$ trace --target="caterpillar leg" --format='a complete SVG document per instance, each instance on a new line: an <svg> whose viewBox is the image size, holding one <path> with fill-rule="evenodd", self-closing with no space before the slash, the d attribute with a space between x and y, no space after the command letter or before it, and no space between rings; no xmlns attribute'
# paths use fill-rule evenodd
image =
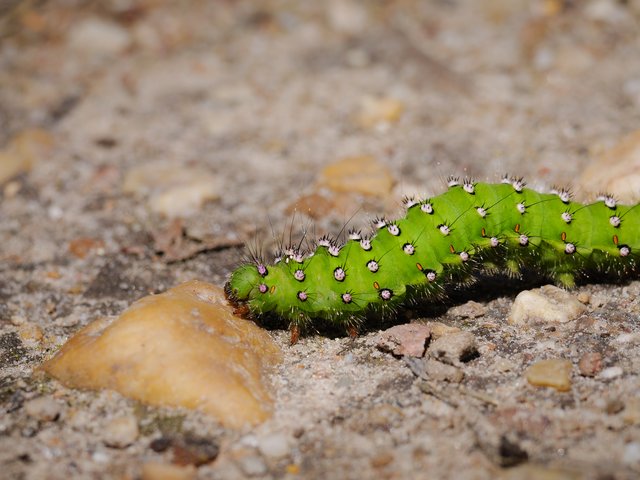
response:
<svg viewBox="0 0 640 480"><path fill-rule="evenodd" d="M292 346L296 344L299 340L300 336L300 327L297 325L292 323L290 326L290 345Z"/></svg>

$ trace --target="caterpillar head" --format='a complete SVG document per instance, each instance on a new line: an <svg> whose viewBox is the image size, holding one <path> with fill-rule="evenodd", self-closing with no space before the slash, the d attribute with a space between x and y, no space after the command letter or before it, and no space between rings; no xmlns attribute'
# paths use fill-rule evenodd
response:
<svg viewBox="0 0 640 480"><path fill-rule="evenodd" d="M261 264L257 265L249 263L243 265L234 271L225 285L225 292L227 297L233 304L237 305L248 300L252 297L252 293L256 286L261 284L261 279L267 272L267 267Z"/></svg>

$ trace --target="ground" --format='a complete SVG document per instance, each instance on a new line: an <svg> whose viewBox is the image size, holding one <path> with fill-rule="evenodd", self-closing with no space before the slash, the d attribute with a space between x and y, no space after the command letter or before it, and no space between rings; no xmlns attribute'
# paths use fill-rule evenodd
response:
<svg viewBox="0 0 640 480"><path fill-rule="evenodd" d="M290 347L288 331L272 330L286 360L271 376L276 397L274 418L259 426L236 432L195 411L146 407L112 392L77 392L41 375L37 367L82 326L101 316L118 315L134 300L195 277L219 285L243 258L245 242L269 250L280 236L307 226L318 234L339 231L347 220L359 226L377 214L398 215L402 194L438 194L449 174L497 182L505 172L525 177L532 186L571 185L576 194L592 195L580 174L640 126L640 5L639 1L407 0L292 2L126 0L103 2L10 1L0 5L0 178L0 461L3 478L139 478L143 464L186 464L179 473L204 478L599 478L637 478L640 473L640 283L631 278L612 284L588 283L570 293L587 305L586 313L559 325L516 326L507 321L517 292L535 285L516 281L483 279L481 287L456 293L451 301L401 313L390 323L439 322L474 334L479 354L456 367L465 375L460 383L432 379L409 361L377 349L377 328L365 329L357 338L308 335ZM322 168L355 156L379 165L371 192L369 179L353 181L354 192L338 192ZM572 365L569 391L532 386L526 369L541 359L567 359ZM135 424L130 441L105 440L104 428L123 414Z"/></svg>

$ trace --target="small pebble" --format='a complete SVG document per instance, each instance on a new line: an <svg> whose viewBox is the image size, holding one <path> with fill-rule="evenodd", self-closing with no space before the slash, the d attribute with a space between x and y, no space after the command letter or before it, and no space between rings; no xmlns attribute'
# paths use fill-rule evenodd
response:
<svg viewBox="0 0 640 480"><path fill-rule="evenodd" d="M171 438L167 437L160 437L155 439L150 442L149 447L154 451L159 453L167 450L171 446L173 442Z"/></svg>
<svg viewBox="0 0 640 480"><path fill-rule="evenodd" d="M498 371L502 373L515 370L516 366L514 363L506 358L501 357L497 357L494 362L494 366Z"/></svg>
<svg viewBox="0 0 640 480"><path fill-rule="evenodd" d="M448 325L444 323L440 322L427 322L426 324L429 328L431 332L432 341L433 340L440 338L440 337L461 331L461 329L457 327Z"/></svg>
<svg viewBox="0 0 640 480"><path fill-rule="evenodd" d="M60 403L53 399L52 397L45 396L26 401L23 407L27 415L35 419L43 421L54 421L58 419L62 410Z"/></svg>
<svg viewBox="0 0 640 480"><path fill-rule="evenodd" d="M589 304L592 295L587 292L579 292L577 296L578 301L579 301L584 304Z"/></svg>
<svg viewBox="0 0 640 480"><path fill-rule="evenodd" d="M602 355L598 352L587 352L583 354L578 363L579 373L584 376L593 377L599 373L602 369Z"/></svg>
<svg viewBox="0 0 640 480"><path fill-rule="evenodd" d="M622 420L628 425L640 425L640 398L628 398L625 403L625 409L621 413Z"/></svg>
<svg viewBox="0 0 640 480"><path fill-rule="evenodd" d="M554 286L547 285L540 288L521 292L516 298L512 307L509 319L509 323L517 325L542 323L544 324L565 323L573 320L586 311L585 305L572 295L564 290Z"/></svg>
<svg viewBox="0 0 640 480"><path fill-rule="evenodd" d="M197 470L194 466L190 465L182 466L167 463L153 462L149 462L142 465L141 480L190 480L196 478Z"/></svg>
<svg viewBox="0 0 640 480"><path fill-rule="evenodd" d="M288 455L290 451L290 447L288 437L282 433L273 433L260 438L259 438L257 447L261 454L265 456L265 457L277 459L282 458Z"/></svg>
<svg viewBox="0 0 640 480"><path fill-rule="evenodd" d="M124 448L132 444L137 438L139 434L138 426L136 418L132 415L127 415L113 419L104 427L103 434L103 441L107 446L115 448Z"/></svg>
<svg viewBox="0 0 640 480"><path fill-rule="evenodd" d="M459 383L464 379L464 375L461 369L452 365L450 365L431 359L426 359L424 362L424 376L430 379L441 381L447 381L453 383Z"/></svg>
<svg viewBox="0 0 640 480"><path fill-rule="evenodd" d="M28 324L21 325L18 332L21 340L26 343L37 343L42 341L44 337L43 331L38 325L27 323Z"/></svg>
<svg viewBox="0 0 640 480"><path fill-rule="evenodd" d="M467 303L449 309L449 313L454 316L462 318L476 318L481 317L485 315L487 310L486 306L480 303L472 301L468 301Z"/></svg>
<svg viewBox="0 0 640 480"><path fill-rule="evenodd" d="M358 126L368 129L374 128L379 129L387 128L392 124L397 122L401 117L404 110L404 104L396 99L386 97L380 98L366 97L361 100L360 109L356 115L355 122Z"/></svg>
<svg viewBox="0 0 640 480"><path fill-rule="evenodd" d="M625 407L625 405L623 401L617 398L611 400L606 403L605 409L606 413L610 415L614 415L621 412Z"/></svg>
<svg viewBox="0 0 640 480"><path fill-rule="evenodd" d="M624 448L622 462L629 464L636 466L640 465L640 442L629 442Z"/></svg>
<svg viewBox="0 0 640 480"><path fill-rule="evenodd" d="M415 323L411 324L397 325L386 330L380 334L377 343L377 347L382 350L390 352L398 356L405 356L422 357L425 352L426 344L430 337L430 328L423 324Z"/></svg>
<svg viewBox="0 0 640 480"><path fill-rule="evenodd" d="M320 174L319 184L337 192L350 192L384 198L390 194L395 181L390 171L386 166L370 156L363 155L343 158L325 167Z"/></svg>
<svg viewBox="0 0 640 480"><path fill-rule="evenodd" d="M191 435L186 435L184 439L173 443L173 462L180 465L186 465L191 464L197 466L203 465L211 462L217 458L220 450L218 444L212 440L207 438Z"/></svg>
<svg viewBox="0 0 640 480"><path fill-rule="evenodd" d="M183 217L197 213L205 202L219 198L223 187L221 179L206 169L162 162L155 162L134 167L128 171L124 180L123 191L147 198L149 208L155 212L170 218Z"/></svg>
<svg viewBox="0 0 640 480"><path fill-rule="evenodd" d="M465 331L462 331L443 336L432 342L427 351L431 357L448 364L455 365L469 360L478 355L478 351L475 337L471 332Z"/></svg>
<svg viewBox="0 0 640 480"><path fill-rule="evenodd" d="M256 455L249 455L241 458L238 462L241 469L246 475L251 476L257 476L264 475L267 471L267 467L263 459Z"/></svg>
<svg viewBox="0 0 640 480"><path fill-rule="evenodd" d="M621 366L613 366L611 367L605 368L605 369L601 371L598 377L601 379L607 380L616 378L623 375L624 372Z"/></svg>
<svg viewBox="0 0 640 480"><path fill-rule="evenodd" d="M375 468L381 468L386 466L393 462L394 458L393 454L390 452L381 452L374 456L370 461L371 466Z"/></svg>
<svg viewBox="0 0 640 480"><path fill-rule="evenodd" d="M571 387L571 377L572 365L570 361L561 359L548 359L539 361L528 367L525 373L528 383L534 386L550 387L562 392L570 391Z"/></svg>
<svg viewBox="0 0 640 480"><path fill-rule="evenodd" d="M82 259L93 253L104 253L104 243L100 238L79 237L70 241L68 249L75 257Z"/></svg>

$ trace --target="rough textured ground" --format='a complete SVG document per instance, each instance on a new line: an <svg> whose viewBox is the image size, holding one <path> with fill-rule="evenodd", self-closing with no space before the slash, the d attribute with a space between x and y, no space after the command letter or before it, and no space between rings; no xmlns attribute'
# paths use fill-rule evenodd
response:
<svg viewBox="0 0 640 480"><path fill-rule="evenodd" d="M458 367L465 376L461 383L415 377L418 367L377 349L375 329L356 338L311 336L288 348L288 332L272 331L285 352L285 362L273 376L278 401L274 418L254 430L230 431L197 412L146 407L112 393L72 392L34 370L80 327L99 316L119 314L134 299L195 277L219 284L242 257L241 242L273 243L271 229L285 232L297 202L296 226L308 223L303 204L317 207L312 223L317 233L337 231L355 211L354 224L383 211L393 214L403 193L438 193L449 173L496 181L504 171L525 176L533 185L571 184L581 194L580 172L640 125L640 4L637 0L547 1L522 0L269 2L128 0L107 2L5 2L0 5L0 144L6 147L0 158L16 175L0 179L0 476L4 478L137 478L179 463L181 475L203 478L496 478L637 478L640 473L640 282L585 285L572 292L587 304L587 312L561 325L512 326L507 320L516 292L532 285L484 280L478 289L457 294L451 303L403 313L396 321L438 321L474 333L480 354ZM396 187L372 196L339 194L316 187L323 167L345 157L368 155L385 166ZM529 384L526 369L541 359L566 359L573 365L568 393ZM156 161L150 172L168 171L131 182L130 171ZM166 186L179 177L179 189Z"/></svg>

